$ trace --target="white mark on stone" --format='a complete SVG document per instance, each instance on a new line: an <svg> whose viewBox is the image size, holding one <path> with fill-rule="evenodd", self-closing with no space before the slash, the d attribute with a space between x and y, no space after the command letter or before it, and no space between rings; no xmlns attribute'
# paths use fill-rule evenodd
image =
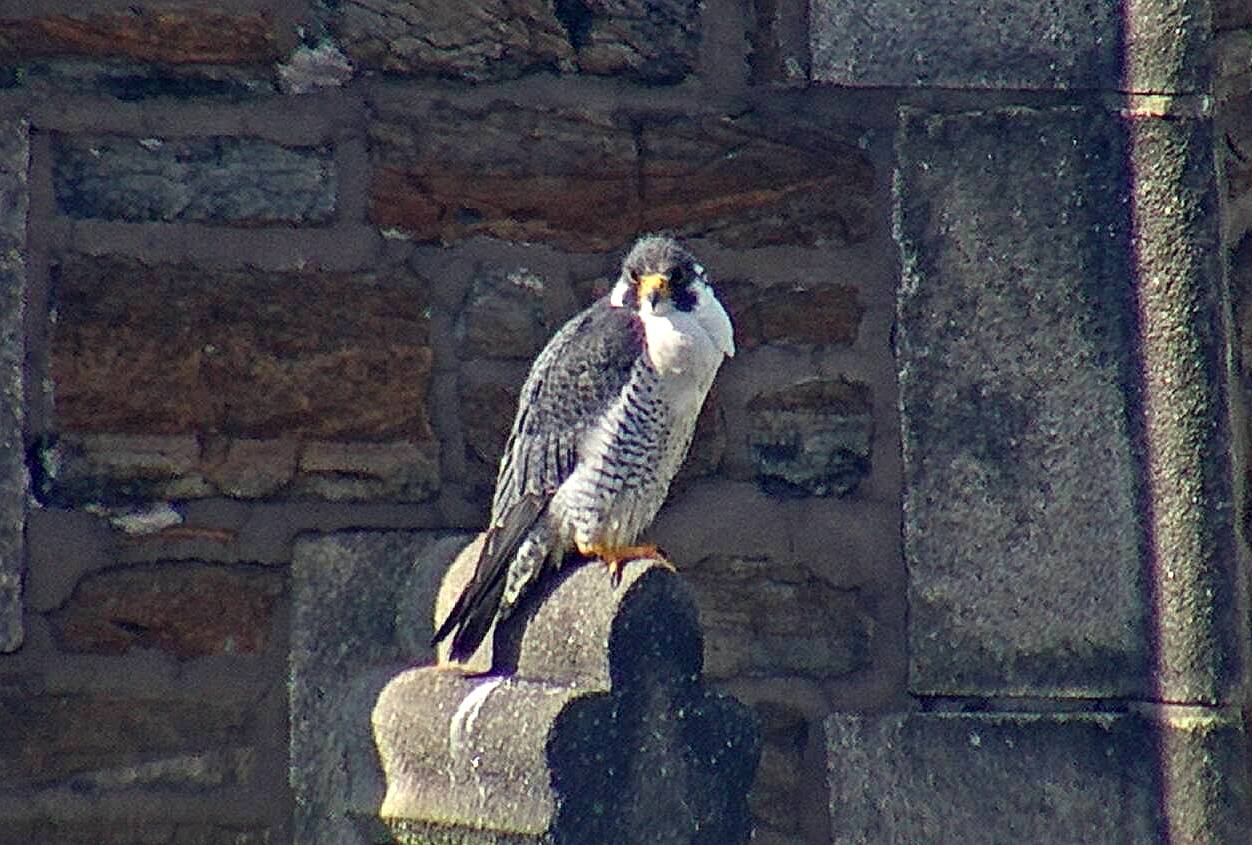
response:
<svg viewBox="0 0 1252 845"><path fill-rule="evenodd" d="M480 684L467 694L458 707L451 720L449 728L449 752L454 761L461 759L465 752L465 744L473 730L480 711L492 691L504 681L504 677L493 677Z"/></svg>

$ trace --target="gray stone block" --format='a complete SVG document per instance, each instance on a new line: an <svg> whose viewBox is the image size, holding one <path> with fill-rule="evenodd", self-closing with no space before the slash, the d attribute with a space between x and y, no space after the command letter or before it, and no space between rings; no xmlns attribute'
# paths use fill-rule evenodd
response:
<svg viewBox="0 0 1252 845"><path fill-rule="evenodd" d="M23 366L25 357L24 329L26 220L28 204L27 178L29 155L29 126L23 119L0 122L0 304L0 652L11 652L20 647L24 637L21 594L24 559L23 529L27 476L24 458L23 432L24 408Z"/></svg>
<svg viewBox="0 0 1252 845"><path fill-rule="evenodd" d="M826 721L833 842L839 845L921 845L956 842L995 845L1020 842L1126 845L1150 842L1182 842L1205 845L1243 841L1248 827L1246 740L1238 712L1182 708L1153 717L1129 713L936 713L883 716L834 715Z"/></svg>
<svg viewBox="0 0 1252 845"><path fill-rule="evenodd" d="M503 674L467 676L458 671L429 667L409 670L396 676L381 693L372 718L388 789L379 812L387 830L401 842L729 843L746 841L750 832L747 798L759 754L759 737L751 711L733 699L707 690L701 682L701 639L693 597L681 579L648 560L627 565L617 586L597 563L566 569L495 632L494 665ZM476 544L469 547L449 575L439 604L446 606L475 560Z"/></svg>
<svg viewBox="0 0 1252 845"><path fill-rule="evenodd" d="M321 223L332 219L336 206L337 174L330 149L312 147L286 147L258 139L221 137L184 139L132 138L118 136L58 136L54 148L54 188L59 210L70 217L112 219L136 222L161 221L224 223Z"/></svg>
<svg viewBox="0 0 1252 845"><path fill-rule="evenodd" d="M1205 265L1217 251L1203 234L1213 197L1208 123L1186 119L1121 118L1091 109L1016 109L936 116L906 111L898 138L899 170L895 181L896 231L904 263L897 335L905 470L904 545L910 576L910 687L921 694L1126 696L1206 703L1218 700L1233 671L1230 629L1229 489L1221 407L1216 277ZM1186 507L1143 481L1158 475L1196 499ZM1180 382L1172 394L1149 391L1153 379ZM1153 547L1153 534L1168 529L1174 547ZM1160 217L1172 228L1155 242L1150 236ZM1139 303L1149 294L1161 300L1150 314ZM1170 374L1157 375L1155 359L1172 361ZM1144 440L1161 453L1143 457ZM1170 443L1171 432L1183 432L1185 443Z"/></svg>
<svg viewBox="0 0 1252 845"><path fill-rule="evenodd" d="M1107 0L1089 3L1024 4L1011 0L930 4L885 0L810 0L812 75L815 80L845 85L1023 89L1096 89L1153 92L1206 92L1211 24L1204 0L1145 0L1123 13L1124 3Z"/></svg>
<svg viewBox="0 0 1252 845"><path fill-rule="evenodd" d="M427 631L439 578L452 556L443 535L436 532L348 532L301 538L295 544L292 561L292 617L289 661L290 781L295 801L293 841L297 843L354 842L360 836L346 814L348 806L379 806L383 787L370 731L370 713L383 686L405 662L428 660L434 655L423 638L408 633L414 616Z"/></svg>

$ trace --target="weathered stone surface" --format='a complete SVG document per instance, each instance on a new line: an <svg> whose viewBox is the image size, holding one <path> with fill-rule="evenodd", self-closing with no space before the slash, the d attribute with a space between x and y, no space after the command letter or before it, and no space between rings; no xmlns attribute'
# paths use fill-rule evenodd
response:
<svg viewBox="0 0 1252 845"><path fill-rule="evenodd" d="M433 75L479 81L506 79L539 70L569 71L631 77L650 82L675 82L687 75L695 63L698 43L698 3L688 0L665 0L645 3L640 0L578 0L554 3L549 0L476 0L453 9L433 0L349 0L339 8L336 29L350 56L363 67L408 74Z"/></svg>
<svg viewBox="0 0 1252 845"><path fill-rule="evenodd" d="M386 823L405 831L401 841L421 841L413 827L450 829L449 834L467 842L532 841L745 841L750 834L745 797L757 762L758 738L752 719L737 701L706 691L700 682L701 647L695 605L681 580L652 561L636 561L626 566L620 584L608 589L608 573L598 564L574 567L545 582L539 595L505 623L475 657L490 656L501 675L477 677L437 668L412 669L394 678L383 691L374 712L375 735L388 785L380 813ZM478 543L466 547L443 582L436 617L446 610L475 566Z"/></svg>
<svg viewBox="0 0 1252 845"><path fill-rule="evenodd" d="M200 449L195 437L187 435L165 436L96 434L71 435L43 441L36 449L39 470L34 477L34 491L41 503L65 506L85 503L116 504L127 502L195 498L211 495L214 490L199 472L198 464Z"/></svg>
<svg viewBox="0 0 1252 845"><path fill-rule="evenodd" d="M21 585L24 556L23 533L27 478L24 462L24 386L23 369L26 353L24 321L25 317L25 256L28 201L29 125L23 120L0 121L0 653L16 650L22 643L24 636L22 617Z"/></svg>
<svg viewBox="0 0 1252 845"><path fill-rule="evenodd" d="M345 532L298 539L292 557L292 622L289 660L290 760L289 778L295 801L293 841L300 843L333 841L356 842L357 833L345 814L349 806L373 805L375 811L381 798L381 781L376 781L377 760L370 729L370 713L384 684L404 662L428 660L432 654L424 639L397 633L416 624L428 630L438 584L437 578L421 578L423 567L447 565L446 558L430 555L445 535L435 532ZM425 596L401 596L401 591L417 585L425 585Z"/></svg>
<svg viewBox="0 0 1252 845"><path fill-rule="evenodd" d="M289 436L339 440L432 439L424 401L432 363L423 283L400 272L355 273L213 271L186 265L147 266L127 259L73 256L55 268L57 320L50 351L58 431L163 434L217 433L254 438Z"/></svg>
<svg viewBox="0 0 1252 845"><path fill-rule="evenodd" d="M700 3L693 0L576 0L555 4L578 55L578 68L585 73L633 77L648 82L677 82L689 73L697 59L700 33L698 28Z"/></svg>
<svg viewBox="0 0 1252 845"><path fill-rule="evenodd" d="M401 441L390 443L351 443L317 442L305 444L300 453L297 479L292 491L295 496L308 495L333 501L358 501L379 500L415 502L428 500L437 495L440 481L438 443Z"/></svg>
<svg viewBox="0 0 1252 845"><path fill-rule="evenodd" d="M711 237L730 246L751 247L773 244L855 243L864 239L876 223L872 210L873 170L868 158L857 148L832 136L823 126L798 120L791 124L751 112L743 115L641 120L640 137L642 215L639 230L670 230L685 236Z"/></svg>
<svg viewBox="0 0 1252 845"><path fill-rule="evenodd" d="M1025 8L1014 0L921 6L894 0L854 3L837 0L810 0L812 75L818 81L847 85L1027 89L1109 89L1147 92L1202 92L1206 90L1210 19L1204 4L1195 0L1170 0L1136 4L1123 13L1123 3L1106 0L1082 5L1038 4Z"/></svg>
<svg viewBox="0 0 1252 845"><path fill-rule="evenodd" d="M272 845L281 841L275 831L267 826L243 826L189 822L174 822L166 818L130 818L121 819L103 818L76 820L46 818L31 820L6 820L4 829L0 831L0 845L25 845L56 842L60 845Z"/></svg>
<svg viewBox="0 0 1252 845"><path fill-rule="evenodd" d="M332 40L325 40L312 47L301 43L284 61L275 67L283 93L298 95L312 93L322 89L339 87L347 83L356 71L353 64Z"/></svg>
<svg viewBox="0 0 1252 845"><path fill-rule="evenodd" d="M783 285L759 286L751 282L738 280L717 281L718 294L733 317L736 348L747 350L768 343L810 345L851 346L855 341L866 309L856 288L843 284L816 285L811 287Z"/></svg>
<svg viewBox="0 0 1252 845"><path fill-rule="evenodd" d="M476 81L514 77L533 69L553 69L569 64L574 51L551 3L544 0L481 0L453 7L435 0L349 0L338 7L337 33L350 57L362 67L395 72L458 77Z"/></svg>
<svg viewBox="0 0 1252 845"><path fill-rule="evenodd" d="M1212 174L1203 122L1146 118L1129 121L1087 110L1057 108L934 116L906 112L898 139L897 230L904 265L897 334L905 469L904 549L910 572L911 688L917 693L1165 697L1173 701L1212 701L1230 670L1225 608L1228 531L1222 486L1222 417L1211 397L1222 371L1212 328L1221 324L1208 299L1219 286L1205 275L1217 249L1212 240ZM1156 519L1173 539L1144 561L1144 521ZM1174 494L1153 489L1150 513L1141 512L1141 475L1168 479ZM1139 465L1138 436L1156 438L1160 463L1148 469ZM1135 312L1136 297L1155 297L1150 316ZM1139 417L1143 402L1155 402L1151 424ZM1149 642L1170 653L1154 666ZM1131 207L1141 241L1131 242ZM1185 339L1187 351L1170 346L1170 338ZM1172 232L1148 236L1165 224Z"/></svg>
<svg viewBox="0 0 1252 845"><path fill-rule="evenodd" d="M807 0L753 0L748 6L750 12L748 38L749 46L748 63L751 83L798 86L807 84L809 57L807 14Z"/></svg>
<svg viewBox="0 0 1252 845"><path fill-rule="evenodd" d="M683 574L692 584L704 631L706 673L710 678L755 677L794 677L833 678L865 668L869 663L869 645L874 619L857 589L837 589L817 578L804 567L763 558L736 558L713 556L683 568Z"/></svg>
<svg viewBox="0 0 1252 845"><path fill-rule="evenodd" d="M458 332L463 340L464 355L469 357L533 359L556 329L545 320L544 279L522 267L511 271L488 271L477 275L458 323Z"/></svg>
<svg viewBox="0 0 1252 845"><path fill-rule="evenodd" d="M175 700L73 695L38 695L34 696L0 696L0 780L6 787L47 785L70 782L77 777L114 777L103 773L116 773L157 760L184 760L183 775L198 769L185 761L204 752L228 761L241 752L244 769L252 719L248 705L208 700ZM181 764L169 764L167 776L174 777Z"/></svg>
<svg viewBox="0 0 1252 845"><path fill-rule="evenodd" d="M0 18L0 62L20 61L40 57L74 55L176 64L222 63L267 63L279 59L278 39L274 21L265 13L235 13L196 9L154 8L150 5L135 4L125 11Z"/></svg>
<svg viewBox="0 0 1252 845"><path fill-rule="evenodd" d="M322 147L285 147L255 138L221 137L178 139L56 135L54 143L53 181L59 212L77 219L98 218L138 222L161 221L249 224L285 223L314 224L328 221L336 211L337 173L330 149Z"/></svg>
<svg viewBox="0 0 1252 845"><path fill-rule="evenodd" d="M1232 29L1243 27L1252 27L1252 6L1243 0L1215 0L1213 9L1214 27L1219 30Z"/></svg>
<svg viewBox="0 0 1252 845"><path fill-rule="evenodd" d="M274 495L287 488L296 474L300 443L289 439L215 438L207 441L202 447L199 458L199 470L206 482L223 495L234 498L260 498Z"/></svg>
<svg viewBox="0 0 1252 845"><path fill-rule="evenodd" d="M815 378L775 391L758 395L748 402L749 431L748 439L760 483L771 493L793 496L818 496L845 495L855 490L857 485L870 471L873 435L873 417L869 387L863 383Z"/></svg>
<svg viewBox="0 0 1252 845"><path fill-rule="evenodd" d="M208 655L260 652L270 637L275 605L285 588L281 573L261 567L224 566L177 562L110 569L81 579L67 603L49 616L59 646L65 651L118 654L137 648L158 649L184 659Z"/></svg>
<svg viewBox="0 0 1252 845"><path fill-rule="evenodd" d="M825 825L816 816L825 816L829 797L823 762L816 768L808 757L810 745L824 745L820 736L823 727L790 703L776 702L757 702L753 708L759 721L762 735L762 756L748 801L754 818L754 844L797 845L809 841L806 832Z"/></svg>
<svg viewBox="0 0 1252 845"><path fill-rule="evenodd" d="M688 236L709 236L733 246L859 241L870 231L873 170L863 153L817 128L767 120L758 115L657 118L653 115L632 120L628 115L588 110L527 108L499 103L474 110L440 103L424 110L381 105L379 123L371 126L375 167L371 190L371 217L377 224L402 230L417 238L450 241L481 233L504 239L539 240L579 250L615 250L640 231L664 229Z"/></svg>
<svg viewBox="0 0 1252 845"><path fill-rule="evenodd" d="M831 785L830 810L835 842L892 845L958 841L979 844L1029 841L1079 845L1096 842L1124 845L1165 841L1217 845L1240 840L1248 826L1246 739L1236 712L1194 710L1153 719L1135 714L1085 713L1042 714L940 713L873 717L836 714L826 723Z"/></svg>

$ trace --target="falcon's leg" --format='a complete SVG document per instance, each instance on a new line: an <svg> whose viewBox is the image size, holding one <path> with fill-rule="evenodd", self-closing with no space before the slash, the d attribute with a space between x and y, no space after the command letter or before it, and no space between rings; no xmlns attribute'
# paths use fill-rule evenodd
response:
<svg viewBox="0 0 1252 845"><path fill-rule="evenodd" d="M677 571L660 548L653 544L617 546L594 544L586 545L578 544L578 552L584 556L600 558L605 564L615 587L620 582L622 568L626 562L639 559L654 559L663 567L671 571Z"/></svg>

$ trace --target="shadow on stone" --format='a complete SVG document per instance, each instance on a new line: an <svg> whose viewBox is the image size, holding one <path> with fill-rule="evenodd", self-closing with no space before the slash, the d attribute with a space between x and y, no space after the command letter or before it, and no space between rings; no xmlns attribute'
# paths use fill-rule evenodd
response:
<svg viewBox="0 0 1252 845"><path fill-rule="evenodd" d="M751 829L746 799L759 757L759 733L750 709L733 699L706 689L701 681L702 641L694 599L682 579L649 560L627 565L617 586L596 564L569 567L494 635L497 674L466 675L446 667L419 667L397 674L382 691L373 712L374 733L387 783L380 813L383 830L397 842L735 843L747 841ZM439 600L441 614L474 564L476 544L470 544L450 570ZM370 820L371 835L382 833L376 820ZM481 654L470 665L482 666Z"/></svg>

